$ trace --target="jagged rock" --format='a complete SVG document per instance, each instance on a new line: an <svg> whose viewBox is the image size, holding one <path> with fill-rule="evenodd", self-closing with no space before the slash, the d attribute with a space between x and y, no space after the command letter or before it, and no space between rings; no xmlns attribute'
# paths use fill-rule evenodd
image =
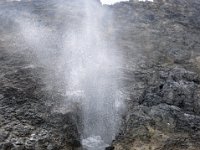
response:
<svg viewBox="0 0 200 150"><path fill-rule="evenodd" d="M114 147L110 146L111 147L106 147L105 150L114 150Z"/></svg>
<svg viewBox="0 0 200 150"><path fill-rule="evenodd" d="M119 135L113 143L116 150L152 150L156 149L165 150L170 149L183 150L181 149L194 150L199 149L198 143L200 142L192 137L198 137L199 129L199 80L199 75L198 58L200 54L199 48L200 44L197 40L199 36L200 31L197 25L200 21L198 16L200 5L199 1L194 0L189 2L187 1L176 0L164 1L156 0L152 3L148 2L138 2L134 1L121 3L113 6L110 6L116 19L114 28L119 29L115 32L120 32L117 39L120 44L118 47L124 52L124 56L129 70L124 73L126 77L124 87L129 93L129 98L127 98L128 110L126 118L124 119L122 128Z"/></svg>
<svg viewBox="0 0 200 150"><path fill-rule="evenodd" d="M8 135L9 135L7 131L0 130L0 142L4 142L8 137Z"/></svg>
<svg viewBox="0 0 200 150"><path fill-rule="evenodd" d="M200 2L197 0L185 1L187 0L154 0L154 2L140 2L133 0L134 1L120 3L110 6L101 6L109 11L106 16L112 16L113 19L104 18L103 29L102 34L105 34L111 43L117 46L119 53L123 55L124 66L121 70L123 76L121 88L124 93L127 106L120 131L112 146L106 149L125 150L199 150L200 140L200 40ZM65 98L62 94L64 90L62 79L56 78L56 73L60 73L58 69L55 72L56 65L56 61L48 62L52 68L46 70L44 64L40 62L34 63L37 57L33 54L31 54L30 47L20 47L25 43L14 41L20 37L17 33L18 25L13 18L17 17L21 14L13 13L10 10L20 11L23 17L30 17L27 12L31 12L35 19L43 25L49 30L58 34L50 43L56 43L53 41L61 35L63 36L62 31L68 27L78 28L84 16L82 8L81 0L69 1L56 1L52 0L47 1L35 0L31 2L24 1L11 3L0 2L0 36L0 118L0 149L4 150L45 149L56 149L60 150L69 149L73 147L80 147L80 120L77 105L72 109L59 112L54 109L63 105ZM60 10L57 15L56 13L59 2L64 3L68 8L64 13ZM59 54L54 54L55 61ZM16 46L20 46L19 51Z"/></svg>

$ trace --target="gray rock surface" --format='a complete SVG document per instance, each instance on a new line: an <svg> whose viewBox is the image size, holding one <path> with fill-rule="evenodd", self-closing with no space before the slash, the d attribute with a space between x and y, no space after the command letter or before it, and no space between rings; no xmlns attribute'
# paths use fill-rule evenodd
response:
<svg viewBox="0 0 200 150"><path fill-rule="evenodd" d="M110 7L113 11L115 23L113 26L116 35L118 35L117 40L119 44L120 50L124 52L124 56L126 61L124 71L124 91L128 91L127 102L128 109L119 135L113 143L116 150L153 150L157 149L162 150L199 150L200 140L199 117L200 101L199 96L200 84L199 67L200 45L199 14L200 3L196 0L189 1L173 0L165 1L157 0L153 2L128 2L120 3Z"/></svg>
<svg viewBox="0 0 200 150"><path fill-rule="evenodd" d="M102 32L108 37L109 41L117 46L119 52L123 54L124 63L121 69L123 76L121 90L125 97L127 107L119 133L112 145L106 149L125 150L200 150L200 39L200 2L197 0L154 0L154 2L138 2L134 1L119 3L112 6L103 6L103 8L109 10L107 16L113 16L112 21L105 17ZM41 62L35 63L35 56L34 54L27 58L31 52L31 48L27 46L22 48L23 42L15 41L20 37L16 31L18 27L14 18L19 15L15 11L25 17L29 11L34 15L34 19L38 20L48 29L60 36L64 28L72 27L77 28L84 16L81 12L81 0L72 1L54 1L52 0L46 1L35 0L31 2L15 2L9 3L1 2L0 9L0 53L0 149L5 150L21 150L32 149L41 150L72 149L80 146L80 122L78 107L73 105L72 110L66 111L59 111L61 107L69 106L63 102L65 98L62 93L64 89L62 79L56 78L56 61L49 62L52 68L46 68L45 63ZM60 10L58 14L56 9L59 2L63 3L68 7L67 11L68 15ZM55 54L55 59L60 56Z"/></svg>
<svg viewBox="0 0 200 150"><path fill-rule="evenodd" d="M25 14L30 12L37 18L42 18L46 28L51 22L51 12L47 7L51 8L56 4L51 1L48 3L41 1L25 2L12 2L0 4L0 62L0 149L3 150L71 150L77 147L80 147L80 133L77 125L78 123L77 111L63 111L57 110L66 98L62 94L58 89L62 89L61 82L55 77L55 69L45 67L46 64L40 61L40 58L36 58L36 54L31 49L32 47L28 46L20 39L18 25L15 18L18 18L21 14Z"/></svg>
<svg viewBox="0 0 200 150"><path fill-rule="evenodd" d="M0 149L5 150L26 150L35 150L46 149L50 150L55 149L70 149L70 147L79 146L80 142L80 138L76 123L77 123L76 117L76 113L66 113L52 112L51 106L56 104L52 101L59 101L59 99L54 99L49 96L50 92L43 89L46 87L41 79L44 70L41 68L24 68L23 65L27 65L27 62L23 62L23 56L19 57L16 57L17 54L8 54L2 50L0 55L7 59L0 59L1 69L1 73L5 73L3 74L0 79L1 84L0 88L0 92L2 93L0 104ZM16 63L17 61L21 61L18 66ZM47 105L47 101L50 104L52 105ZM9 69L8 71L5 69ZM10 66L11 68L7 67Z"/></svg>

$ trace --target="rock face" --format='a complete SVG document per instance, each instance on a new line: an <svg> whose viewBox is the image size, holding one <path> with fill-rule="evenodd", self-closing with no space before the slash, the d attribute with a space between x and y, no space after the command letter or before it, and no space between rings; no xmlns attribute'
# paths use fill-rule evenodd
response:
<svg viewBox="0 0 200 150"><path fill-rule="evenodd" d="M199 28L200 22L199 11L200 5L199 1L194 0L190 1L175 0L163 1L159 1L152 2L127 2L114 5L110 7L112 9L115 22L113 29L118 35L117 40L118 46L124 53L125 62L124 73L124 91L128 91L129 95L126 100L128 108L120 134L116 139L113 144L116 150L153 150L157 149L162 150L200 150L200 130L200 116L199 112L200 106L200 101L199 96L200 86L199 65L198 61L200 53L200 32Z"/></svg>
<svg viewBox="0 0 200 150"><path fill-rule="evenodd" d="M50 18L50 10L43 9L47 7L42 1L36 1L32 2L12 2L0 4L0 25L0 36L1 34L0 43L0 149L3 150L70 150L80 146L80 136L78 126L78 119L77 115L78 111L69 110L61 111L61 105L65 108L64 104L69 105L64 103L65 99L66 99L59 90L61 88L61 84L57 78L54 78L56 72L46 67L44 63L38 62L34 52L30 50L32 47L28 46L24 43L20 43L19 36L19 30L14 18L18 17L22 13L26 14L30 11L34 11L41 14L38 16L32 12L35 16L41 19L43 17L43 23L50 24L48 18ZM49 1L50 9L54 3Z"/></svg>
<svg viewBox="0 0 200 150"><path fill-rule="evenodd" d="M139 2L133 1L120 3L110 6L102 6L109 11L108 16L113 16L112 21L105 17L104 24L104 31L109 40L117 45L118 49L123 55L124 62L122 70L123 76L121 90L126 98L127 109L124 115L121 130L112 145L106 149L125 150L200 150L200 40L200 2L197 0L154 0L154 2ZM0 53L0 149L5 150L47 150L69 150L80 146L80 119L78 114L79 110L73 105L73 109L65 111L58 111L57 109L69 104L63 106L65 98L62 93L63 87L62 80L56 77L57 70L53 69L56 65L56 61L49 62L53 67L47 69L43 63L35 63L35 56L27 58L26 54L30 52L31 47L21 47L22 41L16 40L20 37L16 31L17 25L13 18L17 17L17 13L13 14L9 10L13 9L17 12L20 12L23 17L27 17L27 12L34 14L34 19L39 20L47 29L60 35L65 27L73 26L77 27L83 16L81 12L81 0L72 1L65 1L67 8L68 15L62 11L62 4L58 8L57 3L64 2L63 0L55 1L52 0L46 1L35 0L31 2L1 2L0 9ZM57 8L61 9L55 14Z"/></svg>
<svg viewBox="0 0 200 150"><path fill-rule="evenodd" d="M59 95L58 95L50 94L42 80L44 73L44 69L28 65L28 62L23 60L23 56L16 53L8 53L1 48L0 52L1 54L0 65L1 63L0 94L0 149L3 150L33 150L37 149L39 150L46 149L50 150L57 149L70 149L75 146L75 147L80 145L79 133L76 125L77 121L76 113L66 113L52 112L52 106L59 102Z"/></svg>

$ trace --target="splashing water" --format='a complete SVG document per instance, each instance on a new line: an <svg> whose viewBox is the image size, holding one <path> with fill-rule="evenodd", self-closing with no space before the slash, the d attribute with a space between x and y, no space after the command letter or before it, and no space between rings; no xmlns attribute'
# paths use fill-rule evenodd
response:
<svg viewBox="0 0 200 150"><path fill-rule="evenodd" d="M117 128L119 124L118 107L120 99L119 98L118 79L120 76L119 70L120 64L120 60L115 50L106 39L103 32L105 32L102 27L102 19L105 13L101 5L97 2L93 0L89 0L85 2L85 16L82 27L80 28L78 32L72 32L66 39L67 43L66 45L66 49L71 51L66 51L66 55L70 61L67 71L66 76L69 77L67 93L77 93L81 97L79 102L81 103L83 122L83 137L82 144L90 150L102 150L111 143L115 136L117 132Z"/></svg>
<svg viewBox="0 0 200 150"><path fill-rule="evenodd" d="M107 144L102 140L100 136L92 136L90 137L86 138L88 139L83 139L82 143L84 148L85 148L89 150L101 150L106 149L104 148L110 146Z"/></svg>
<svg viewBox="0 0 200 150"><path fill-rule="evenodd" d="M70 27L63 28L62 35L59 39L59 51L63 55L56 59L58 59L59 68L55 71L59 74L60 70L64 70L64 74L65 78L63 82L66 86L65 97L66 95L66 101L77 103L81 110L82 124L81 130L82 132L82 143L84 147L90 150L102 150L110 144L115 137L117 133L120 122L120 111L123 104L119 86L119 80L121 77L120 69L122 64L121 56L117 50L113 41L108 39L108 30L113 27L105 26L106 19L111 19L112 17L109 18L107 10L96 0L84 0L80 10L82 18L76 25L70 25ZM53 36L53 34L48 34L46 27L34 23L34 19L28 21L31 23L26 23L27 21L22 17L21 19L17 19L20 25L21 32L27 44L33 49L37 49L38 58L48 66L52 60L44 61L43 58L53 50L49 38ZM64 5L60 4L58 12L66 12ZM72 9L66 10L75 13L72 6ZM67 108L73 105L68 105L65 110L73 108ZM43 53L47 51L47 54ZM67 23L69 18L67 18Z"/></svg>

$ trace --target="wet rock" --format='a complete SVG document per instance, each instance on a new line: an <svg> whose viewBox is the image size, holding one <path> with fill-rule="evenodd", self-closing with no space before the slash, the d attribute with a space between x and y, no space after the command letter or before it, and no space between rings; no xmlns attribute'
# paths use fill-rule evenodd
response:
<svg viewBox="0 0 200 150"><path fill-rule="evenodd" d="M114 147L112 146L108 147L106 147L105 150L114 150Z"/></svg>
<svg viewBox="0 0 200 150"><path fill-rule="evenodd" d="M74 148L75 147L76 148L77 147L81 147L81 143L80 140L73 140L72 144Z"/></svg>

